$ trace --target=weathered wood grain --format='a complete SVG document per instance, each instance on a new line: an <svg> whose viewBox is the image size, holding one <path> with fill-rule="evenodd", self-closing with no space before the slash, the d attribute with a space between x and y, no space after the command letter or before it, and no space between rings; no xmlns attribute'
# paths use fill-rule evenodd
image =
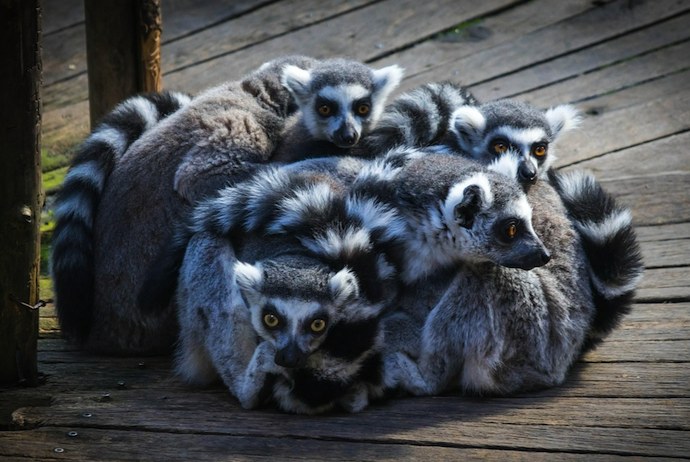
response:
<svg viewBox="0 0 690 462"><path fill-rule="evenodd" d="M267 60L281 55L299 53L317 57L348 56L363 60L372 59L408 46L456 24L501 8L511 3L511 0L493 0L477 4L468 0L459 3L449 0L431 3L420 3L413 0L387 0L337 17L332 20L300 29L291 34L265 41L258 46L243 49L177 72L165 75L165 88L181 90L193 93L226 80L236 79ZM87 109L82 100L86 99L87 75L81 74L72 79L55 83L46 89L44 101L48 109L44 115L44 143L50 151L59 154L68 151L88 134L88 123L85 116ZM390 10L396 11L395 20L390 17ZM425 21L419 21L417 17L424 17Z"/></svg>
<svg viewBox="0 0 690 462"><path fill-rule="evenodd" d="M584 73L553 84L520 94L519 98L530 102L540 107L547 107L566 102L575 103L580 107L586 105L586 100L599 96L604 96L631 86L661 78L666 78L665 85L682 88L682 82L687 81L688 68L682 57L687 55L690 44L685 41L650 53ZM663 88L663 85L647 86L647 93L651 95L654 88ZM637 99L631 99L627 104L632 105L640 102L638 98L646 96L641 92ZM676 79L681 81L676 84Z"/></svg>
<svg viewBox="0 0 690 462"><path fill-rule="evenodd" d="M406 75L409 79L423 72L428 72L426 78L430 81L451 78L465 82L462 71L451 77L446 73L438 71L442 65L447 65L469 56L502 44L509 43L522 35L544 28L573 17L593 7L590 0L578 0L566 2L555 2L551 0L533 0L515 4L497 14L486 15L461 24L456 30L450 30L376 61L380 65L398 64L406 68ZM493 75L491 68L483 67L485 74ZM403 88L410 87L405 82Z"/></svg>
<svg viewBox="0 0 690 462"><path fill-rule="evenodd" d="M564 166L590 159L598 156L690 130L690 90L686 85L664 96L609 111L603 104L599 104L595 99L586 103L597 111L590 111L584 119L579 129L568 134L559 145L562 149L559 153L559 165ZM636 86L605 97L610 103L613 98L625 99L638 91Z"/></svg>
<svg viewBox="0 0 690 462"><path fill-rule="evenodd" d="M690 223L678 223L674 224L655 226L642 226L635 228L640 242L658 241L670 239L681 239L690 238Z"/></svg>
<svg viewBox="0 0 690 462"><path fill-rule="evenodd" d="M690 279L690 267L680 267L678 268L664 268L650 269L646 271L636 296L636 300L641 301L650 301L659 302L677 300L685 301L690 300L690 287L687 286Z"/></svg>
<svg viewBox="0 0 690 462"><path fill-rule="evenodd" d="M574 168L590 170L601 180L605 180L639 176L647 176L657 174L661 172L690 172L690 152L687 148L690 142L690 130L673 135L657 139L627 148L607 153L603 156L597 157L580 162L572 163L562 168L566 170ZM562 148L565 152L561 155L567 159L557 159L558 165L567 163L569 143L563 143ZM676 236L682 230L677 226L673 228L672 235ZM690 229L686 234L677 237L690 237ZM616 183L610 183L608 187L615 187ZM656 228L655 233L658 233L660 228Z"/></svg>
<svg viewBox="0 0 690 462"><path fill-rule="evenodd" d="M172 393L162 396L143 390L112 392L108 402L97 402L93 397L63 394L56 398L50 407L23 408L14 412L17 422L30 427L40 422L43 426L113 428L153 431L171 430L180 433L207 433L242 436L283 437L302 439L357 439L366 434L368 442L433 444L476 445L480 434L482 447L509 449L518 441L521 449L573 451L595 447L600 451L622 454L671 455L681 456L690 446L690 441L681 439L687 427L688 398L653 399L623 398L607 398L605 408L598 401L587 398L473 399L454 397L410 398L373 406L364 413L356 415L333 414L316 417L287 416L270 411L243 411L230 398L211 393L190 395ZM660 451L649 444L652 440L665 441L664 451ZM625 434L626 442L619 440Z"/></svg>
<svg viewBox="0 0 690 462"><path fill-rule="evenodd" d="M289 2L279 2L267 8L254 11L246 15L232 28L223 23L169 44L164 50L163 61L165 71L169 73L194 64L216 58L240 49L257 45L269 39L281 36L299 29L340 15L372 3L372 0L361 0L344 2L335 0L298 0Z"/></svg>
<svg viewBox="0 0 690 462"><path fill-rule="evenodd" d="M49 39L50 35L54 34L58 31L71 27L83 22L84 19L83 0L43 0L42 5L44 22L43 20L44 47Z"/></svg>
<svg viewBox="0 0 690 462"><path fill-rule="evenodd" d="M637 31L596 44L543 63L538 63L515 73L473 86L471 90L485 100L519 96L539 106L547 107L557 102L575 102L599 94L603 94L675 71L688 68L681 56L687 56L690 43L685 42L675 46L668 46L690 37L690 15L682 15L650 26ZM549 87L544 93L538 90L543 87ZM536 89L538 97L530 93ZM578 84L574 85L569 80L576 80ZM590 75L595 70L600 71Z"/></svg>
<svg viewBox="0 0 690 462"><path fill-rule="evenodd" d="M403 88L409 88L420 85L428 81L448 79L459 79L468 86L476 85L510 73L521 71L534 65L601 42L641 27L652 24L688 10L687 2L675 0L668 0L663 2L631 4L624 0L618 0L590 9L558 22L522 35L518 38L483 51L436 67L431 67L407 80L403 84Z"/></svg>
<svg viewBox="0 0 690 462"><path fill-rule="evenodd" d="M684 238L679 239L671 239L662 241L646 242L641 245L644 263L647 268L655 268L667 266L686 266L690 267L690 239Z"/></svg>
<svg viewBox="0 0 690 462"><path fill-rule="evenodd" d="M560 460L582 460L582 453L512 451L489 448L441 446L427 446L415 444L381 443L373 444L368 442L331 440L290 440L283 438L258 437L252 438L218 435L176 434L157 432L137 433L118 430L106 430L92 429L77 431L77 436L69 437L70 427L51 427L27 431L0 434L0 456L47 460L54 457L61 460L137 460L145 455L147 460L158 461L222 460L226 461L245 460L269 461L294 459L336 461L370 460L383 461L416 460L451 461L466 460L534 462ZM616 462L630 459L626 457L588 452L586 456L591 462L607 461ZM62 448L63 452L55 454L55 448ZM668 461L677 459L654 459L661 461Z"/></svg>
<svg viewBox="0 0 690 462"><path fill-rule="evenodd" d="M86 49L83 1L68 0L64 2L51 0L45 3L48 9L44 15L48 24L45 36L43 53L45 63L44 70L44 85L49 87L56 82L74 78L86 72ZM162 36L163 44L173 42L196 32L202 31L218 22L222 23L261 6L270 3L270 0L244 0L240 1L222 0L203 2L192 0L167 0L163 6L164 24Z"/></svg>

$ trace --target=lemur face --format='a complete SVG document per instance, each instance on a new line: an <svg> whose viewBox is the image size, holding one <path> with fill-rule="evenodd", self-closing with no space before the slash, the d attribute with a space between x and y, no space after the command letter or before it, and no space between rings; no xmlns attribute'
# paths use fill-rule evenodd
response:
<svg viewBox="0 0 690 462"><path fill-rule="evenodd" d="M310 70L304 70L294 66L285 66L282 79L283 85L293 94L302 113L303 120L311 136L315 139L326 140L341 148L348 148L357 144L362 136L367 133L377 122L385 105L385 101L390 93L399 83L402 77L402 69L397 66L391 66L376 70L355 61L337 60L322 61Z"/></svg>
<svg viewBox="0 0 690 462"><path fill-rule="evenodd" d="M513 185L513 180L493 172L475 174L451 188L444 204L444 218L453 237L454 242L463 260L476 261L490 261L500 266L527 270L546 264L551 257L532 227L532 210L524 193Z"/></svg>
<svg viewBox="0 0 690 462"><path fill-rule="evenodd" d="M358 288L357 281L347 268L333 274L323 267L305 268L301 263L292 267L284 262L277 265L270 261L264 261L253 265L240 262L235 264L236 281L251 314L252 325L259 336L276 347L275 364L288 368L298 368L304 366L311 355L318 350L326 338L332 325L338 322L343 314L345 305L355 302L358 297Z"/></svg>
<svg viewBox="0 0 690 462"><path fill-rule="evenodd" d="M489 164L509 153L520 160L516 171L517 179L523 184L529 184L544 176L555 159L550 145L564 132L576 126L579 121L579 114L572 106L562 105L545 111L541 111L527 104L512 100L501 100L478 106L464 106L456 110L451 119L451 130L455 135L460 148L482 163Z"/></svg>

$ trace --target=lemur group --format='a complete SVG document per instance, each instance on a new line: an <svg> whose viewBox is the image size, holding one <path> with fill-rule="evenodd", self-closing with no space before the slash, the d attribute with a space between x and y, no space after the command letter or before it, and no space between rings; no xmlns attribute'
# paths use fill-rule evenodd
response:
<svg viewBox="0 0 690 462"><path fill-rule="evenodd" d="M176 375L197 387L220 381L244 408L274 407L287 412L313 414L334 410L357 412L378 400L443 393L502 396L560 385L580 355L597 346L631 309L632 298L644 270L630 210L616 201L589 172L553 168L555 141L579 123L580 113L568 103L543 110L513 99L481 102L457 82L433 82L391 98L404 73L397 65L377 69L353 60L285 56L268 62L238 81L227 82L194 96L169 91L130 97L108 114L80 146L56 201L51 263L59 321L65 337L87 350L107 354L143 355L173 353Z"/></svg>

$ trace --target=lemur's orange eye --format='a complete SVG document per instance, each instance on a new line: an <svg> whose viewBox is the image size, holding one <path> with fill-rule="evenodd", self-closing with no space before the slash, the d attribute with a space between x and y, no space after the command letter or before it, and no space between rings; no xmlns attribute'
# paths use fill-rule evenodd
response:
<svg viewBox="0 0 690 462"><path fill-rule="evenodd" d="M321 333L326 327L326 321L322 319L314 319L310 325L310 328L313 333Z"/></svg>
<svg viewBox="0 0 690 462"><path fill-rule="evenodd" d="M493 150L495 154L500 154L498 155L505 153L508 149L508 145L505 141L501 140L497 140L499 141L495 141L492 145L492 150Z"/></svg>
<svg viewBox="0 0 690 462"><path fill-rule="evenodd" d="M365 103L358 105L356 109L357 114L361 116L365 116L369 114L370 110L370 108L369 104L363 104Z"/></svg>
<svg viewBox="0 0 690 462"><path fill-rule="evenodd" d="M263 321L266 326L270 329L275 329L280 324L280 320L279 319L276 315L271 313L268 313L263 316Z"/></svg>
<svg viewBox="0 0 690 462"><path fill-rule="evenodd" d="M320 115L326 117L330 115L332 111L330 106L324 104L318 107L317 110Z"/></svg>
<svg viewBox="0 0 690 462"><path fill-rule="evenodd" d="M541 143L533 146L532 150L532 154L537 157L542 157L546 155L547 153L547 145L545 144L541 144Z"/></svg>
<svg viewBox="0 0 690 462"><path fill-rule="evenodd" d="M517 235L517 226L514 222L510 222L505 229L505 235L510 239L514 239Z"/></svg>

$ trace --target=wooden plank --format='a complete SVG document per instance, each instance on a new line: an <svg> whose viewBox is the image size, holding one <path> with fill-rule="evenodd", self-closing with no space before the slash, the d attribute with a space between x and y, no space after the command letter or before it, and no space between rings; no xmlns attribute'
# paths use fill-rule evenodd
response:
<svg viewBox="0 0 690 462"><path fill-rule="evenodd" d="M58 31L75 26L82 23L84 18L83 0L42 0L42 7L44 20L43 25L44 46L51 41L50 35L56 34ZM49 60L44 58L44 62Z"/></svg>
<svg viewBox="0 0 690 462"><path fill-rule="evenodd" d="M637 235L640 242L658 241L677 238L682 239L690 238L690 226L686 223L677 223L673 224L656 226L641 226L636 228Z"/></svg>
<svg viewBox="0 0 690 462"><path fill-rule="evenodd" d="M687 2L669 0L652 4L648 3L637 3L632 6L625 0L618 0L588 10L549 26L522 35L518 38L479 53L438 66L429 68L404 82L403 88L411 88L432 80L455 79L471 86L511 73L520 71L540 63L623 34L630 31L671 17L688 10Z"/></svg>
<svg viewBox="0 0 690 462"><path fill-rule="evenodd" d="M575 168L590 170L601 180L605 180L637 176L647 176L663 172L690 172L690 156L687 152L687 147L690 142L690 131L680 133L653 140L580 162L570 164L562 169L567 170ZM681 230L676 226L671 234L675 237ZM683 235L690 238L690 229ZM615 182L608 185L615 187ZM653 234L657 237L657 230ZM558 164L567 162L558 162ZM690 74L686 75L690 78Z"/></svg>
<svg viewBox="0 0 690 462"><path fill-rule="evenodd" d="M674 93L632 106L610 111L601 106L596 114L589 113L578 130L567 134L567 138L560 142L559 160L558 165L565 166L600 156L604 154L683 132L690 129L690 90L687 86L676 89ZM606 98L625 98L636 92L635 87L615 93ZM587 103L596 106L596 99Z"/></svg>
<svg viewBox="0 0 690 462"><path fill-rule="evenodd" d="M490 0L478 4L469 0L440 0L430 3L423 3L413 0L385 0L337 17L329 21L312 25L285 36L263 42L260 46L242 50L170 75L170 83L194 91L218 83L218 76L226 75L229 68L240 75L260 65L266 58L292 53L298 49L300 53L320 58L346 55L359 60L368 61L429 37L454 25L505 7L516 2L509 0ZM373 35L370 30L377 30Z"/></svg>
<svg viewBox="0 0 690 462"><path fill-rule="evenodd" d="M636 225L651 225L690 221L690 203L687 192L690 185L690 173L680 172L672 172L609 180L601 180L601 184L608 190L614 193L621 203L632 208L633 220ZM653 190L653 194L648 193Z"/></svg>
<svg viewBox="0 0 690 462"><path fill-rule="evenodd" d="M516 40L522 35L538 30L569 19L594 7L589 0L577 0L566 2L555 2L551 0L534 0L527 2L520 2L496 13L492 13L461 24L454 30L445 31L436 36L376 61L380 65L398 64L405 68L408 79L426 71L430 74L425 77L430 80L441 80L439 69L443 65L449 65L458 60L502 44L506 44ZM464 70L450 75L446 72L443 78L463 79ZM491 74L492 70L484 67L483 72ZM613 0L607 0L601 3L607 3Z"/></svg>
<svg viewBox="0 0 690 462"><path fill-rule="evenodd" d="M484 2L479 6L469 0L459 3L453 0L444 0L432 3L420 3L413 0L386 0L335 18L262 43L260 46L247 48L172 74L166 74L166 87L194 93L225 80L230 80L238 78L267 60L277 56L294 52L321 57L346 55L363 60L372 59L421 40L453 25L509 5L512 0L493 0ZM46 89L45 104L49 107L44 116L44 138L46 147L53 153L60 155L68 151L88 134L88 125L85 119L85 104L78 102L85 97L86 75L80 75L73 79L57 83ZM371 34L371 28L382 31L382 34ZM394 20L390 15L391 9L397 12ZM419 21L417 17L424 17L425 21Z"/></svg>
<svg viewBox="0 0 690 462"><path fill-rule="evenodd" d="M654 397L664 398L679 397L687 398L690 393L688 386L688 363L618 362L593 362L594 355L590 355L590 360L581 362L575 365L564 385L536 393L532 396L552 396L558 398L579 396L579 397L602 398L628 396L634 396L639 398Z"/></svg>
<svg viewBox="0 0 690 462"><path fill-rule="evenodd" d="M3 102L0 106L0 158L3 166L0 181L0 383L6 385L24 384L34 387L37 383L37 336L38 312L30 308L38 302L39 294L38 281L40 262L40 226L43 197L41 187L41 24L41 9L39 0L10 0L0 3L0 60L5 65L0 77L0 85L3 89Z"/></svg>
<svg viewBox="0 0 690 462"><path fill-rule="evenodd" d="M582 360L586 362L679 362L685 363L690 362L690 341L686 340L664 341L643 341L627 340L615 341L611 339L607 339L595 351L587 353Z"/></svg>
<svg viewBox="0 0 690 462"><path fill-rule="evenodd" d="M689 398L652 399L618 398L595 400L590 398L468 399L454 397L410 398L373 406L363 413L355 415L333 414L315 417L289 416L269 410L243 411L227 395L171 393L163 399L144 390L114 392L108 402L98 402L88 395L60 395L50 406L18 409L14 414L18 422L30 428L37 424L77 429L87 427L155 431L172 431L178 433L206 433L252 437L288 437L294 439L357 440L369 442L390 442L429 445L480 446L501 449L513 449L517 443L522 450L592 451L617 454L659 456L684 456L690 449L690 441L686 437Z"/></svg>
<svg viewBox="0 0 690 462"><path fill-rule="evenodd" d="M338 441L257 437L251 438L222 435L205 435L152 432L141 433L117 430L80 429L75 437L69 437L69 431L75 431L68 427L52 427L20 432L0 432L0 457L24 457L43 460L57 458L64 460L139 460L143 453L150 461L228 460L246 460L269 461L294 459L336 461L370 460L385 461L416 460L450 461L467 460L532 462L559 460L582 460L583 455L579 453L526 452L519 450L502 450L489 448L440 446L426 446L414 444L380 443L375 444L356 441ZM627 457L596 453L596 448L592 448L587 454L587 460L594 462L605 461L629 461ZM62 448L62 452L55 454L55 448ZM482 440L478 436L476 446ZM660 461L673 459L654 459Z"/></svg>
<svg viewBox="0 0 690 462"><path fill-rule="evenodd" d="M645 271L644 277L637 292L636 300L642 302L663 302L676 300L683 301L690 300L690 287L687 286L690 279L690 267L680 267L678 268L665 268L649 269Z"/></svg>
<svg viewBox="0 0 690 462"><path fill-rule="evenodd" d="M683 302L681 303L638 303L633 305L633 310L625 318L626 323L631 322L650 323L671 321L679 321L684 323L690 320L690 304Z"/></svg>
<svg viewBox="0 0 690 462"><path fill-rule="evenodd" d="M671 239L660 241L646 242L642 243L641 248L645 265L648 268L657 268L667 266L690 266L690 239L685 238L679 239Z"/></svg>
<svg viewBox="0 0 690 462"><path fill-rule="evenodd" d="M213 56L261 41L264 34L275 36L285 33L293 28L317 21L372 0L359 0L345 3L332 1L304 3L295 2L294 7L289 2L273 3L267 0L217 1L174 0L163 3L162 57L164 74L181 66L209 59ZM86 49L84 24L80 23L74 27L59 31L48 38L45 42L44 54L46 61L44 72L44 80L48 95L61 90L50 88L54 83L74 78L86 72ZM80 89L76 81L66 86L72 93ZM286 9L281 16L273 14L273 9ZM251 24L252 30L245 27L251 18L256 18ZM308 11L295 17L293 11ZM241 15L247 15L238 20L234 19ZM83 23L83 10L80 18ZM259 8L267 4L266 9ZM241 34L233 31L242 30ZM234 20L233 25L228 23Z"/></svg>
<svg viewBox="0 0 690 462"><path fill-rule="evenodd" d="M690 43L684 42L645 55L628 60L559 82L521 94L519 98L541 107L546 107L565 102L577 103L578 107L587 107L585 100L615 92L640 83L668 76L666 85L672 85L676 80L687 81L687 67L681 58L689 53ZM646 85L647 93L651 94L654 89L662 85ZM639 99L632 99L627 105L632 105L638 103ZM681 88L683 83L677 83L675 88Z"/></svg>
<svg viewBox="0 0 690 462"><path fill-rule="evenodd" d="M316 23L287 35L283 17L272 17L272 21L262 25L260 30L276 28L279 34L255 47L244 48L190 68L186 67L178 73L164 68L167 77L166 86L194 93L223 81L236 79L268 60L281 55L299 53L317 57L348 56L364 60L388 53L428 37L455 24L506 6L512 0L493 0L482 3L481 7L473 6L469 0L458 3L450 0L421 4L412 0L386 0L334 18L328 21ZM65 102L77 100L85 97L81 79L77 78L46 89L46 97L57 107L64 106ZM254 15L246 15L233 22L233 27L246 32L245 28L240 26L246 19L257 21ZM390 16L391 9L397 11L394 21ZM371 27L383 32L371 35ZM424 17L425 21L418 21L416 16ZM250 26L256 28L258 23L254 22ZM196 52L192 47L187 53Z"/></svg>
<svg viewBox="0 0 690 462"><path fill-rule="evenodd" d="M372 0L360 0L344 2L336 0L296 0L288 2L279 2L262 9L254 11L233 22L232 26L223 23L169 44L164 50L163 61L165 72L170 73L197 63L213 59L240 49L258 45L265 41L293 32L301 28L306 27L357 9L372 3Z"/></svg>
<svg viewBox="0 0 690 462"><path fill-rule="evenodd" d="M668 46L690 37L690 15L682 15L603 42L595 44L549 61L533 65L514 73L473 86L472 91L484 101L519 96L539 106L547 107L557 102L572 102L617 90L645 80L683 69L688 67L681 57L689 54L690 43L686 42L676 46ZM538 98L531 94L525 97L521 95L548 86L550 91L537 90Z"/></svg>
<svg viewBox="0 0 690 462"><path fill-rule="evenodd" d="M86 0L85 6L90 123L92 127L121 101L137 93L158 91L162 89L160 58L161 13L160 0L100 1Z"/></svg>

